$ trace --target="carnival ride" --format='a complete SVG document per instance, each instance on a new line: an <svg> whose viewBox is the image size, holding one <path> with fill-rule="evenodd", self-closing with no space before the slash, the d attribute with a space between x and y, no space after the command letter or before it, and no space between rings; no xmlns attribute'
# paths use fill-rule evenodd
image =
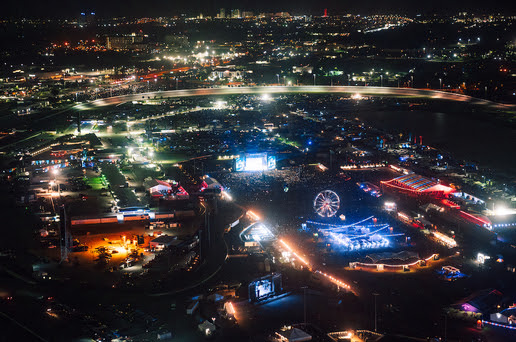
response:
<svg viewBox="0 0 516 342"><path fill-rule="evenodd" d="M315 211L319 216L327 218L335 216L340 207L340 199L338 195L334 192L330 190L324 190L318 194L314 200L313 206Z"/></svg>

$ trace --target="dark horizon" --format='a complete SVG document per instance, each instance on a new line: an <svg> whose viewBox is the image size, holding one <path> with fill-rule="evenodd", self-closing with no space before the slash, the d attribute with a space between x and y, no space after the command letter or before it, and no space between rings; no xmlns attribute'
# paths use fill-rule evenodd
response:
<svg viewBox="0 0 516 342"><path fill-rule="evenodd" d="M514 3L508 5L502 1L461 0L452 2L447 1L417 2L405 0L394 0L387 2L379 0L373 0L357 2L345 2L334 0L315 1L311 0L303 0L295 2L283 0L279 1L264 0L258 3L248 0L237 1L233 0L214 1L210 0L197 0L179 3L160 0L153 0L144 2L132 0L124 1L111 1L107 2L96 0L85 2L72 2L60 0L53 0L46 2L30 0L23 2L10 2L4 5L1 18L72 18L79 17L81 12L95 12L98 17L106 18L119 16L138 17L145 17L174 16L183 14L194 15L201 13L207 16L214 16L221 8L247 10L258 12L280 12L284 11L296 15L306 14L311 15L320 15L327 7L329 15L350 13L355 14L404 14L408 15L425 14L453 14L464 11L474 13L500 13L508 15L515 13L516 7Z"/></svg>

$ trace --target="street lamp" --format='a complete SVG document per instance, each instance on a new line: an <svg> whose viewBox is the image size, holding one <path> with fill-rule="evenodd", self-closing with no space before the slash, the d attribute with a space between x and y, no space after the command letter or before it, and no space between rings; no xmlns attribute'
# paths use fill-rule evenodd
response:
<svg viewBox="0 0 516 342"><path fill-rule="evenodd" d="M317 75L313 74L313 84L315 87L316 83L316 76Z"/></svg>
<svg viewBox="0 0 516 342"><path fill-rule="evenodd" d="M276 74L277 78L277 83L279 86L280 82L279 74Z"/></svg>
<svg viewBox="0 0 516 342"><path fill-rule="evenodd" d="M59 170L55 168L55 170L54 168L52 172L54 175L54 183L58 185L57 186L58 193L60 196L60 185L57 181L57 175L59 174Z"/></svg>
<svg viewBox="0 0 516 342"><path fill-rule="evenodd" d="M380 75L381 79L381 87L383 87L383 75Z"/></svg>
<svg viewBox="0 0 516 342"><path fill-rule="evenodd" d="M377 300L377 296L380 294L378 293L373 293L374 299L374 306L375 304L374 311L374 331L377 332L377 304L376 306Z"/></svg>
<svg viewBox="0 0 516 342"><path fill-rule="evenodd" d="M440 89L442 89L442 78L439 78L440 85Z"/></svg>
<svg viewBox="0 0 516 342"><path fill-rule="evenodd" d="M302 289L304 290L303 293L304 310L304 321L305 327L307 323L306 306L306 292L307 286L303 286Z"/></svg>

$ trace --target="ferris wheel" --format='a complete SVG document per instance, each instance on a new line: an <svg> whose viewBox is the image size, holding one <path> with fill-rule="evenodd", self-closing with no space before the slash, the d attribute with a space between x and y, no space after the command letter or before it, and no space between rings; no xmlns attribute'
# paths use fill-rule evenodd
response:
<svg viewBox="0 0 516 342"><path fill-rule="evenodd" d="M314 209L317 214L322 217L331 217L335 216L337 212L340 207L340 200L338 195L334 192L330 190L324 190L317 195L314 200Z"/></svg>

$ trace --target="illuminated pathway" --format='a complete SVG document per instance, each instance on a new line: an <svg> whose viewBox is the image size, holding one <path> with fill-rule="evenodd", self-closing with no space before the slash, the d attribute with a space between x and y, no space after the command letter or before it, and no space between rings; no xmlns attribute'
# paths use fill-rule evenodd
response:
<svg viewBox="0 0 516 342"><path fill-rule="evenodd" d="M112 105L117 105L128 102L137 101L143 101L151 99L160 99L203 96L218 96L248 94L274 94L297 93L332 94L353 94L370 95L394 97L407 97L437 99L468 103L490 107L494 109L510 109L516 107L513 105L506 105L493 102L464 95L434 90L407 88L381 87L347 86L257 86L255 87L231 87L209 88L179 90L161 91L124 95L95 100L87 103L79 104L72 108L76 110L85 110Z"/></svg>
<svg viewBox="0 0 516 342"><path fill-rule="evenodd" d="M280 243L291 253L308 268L311 272L322 275L323 276L332 283L336 285L340 288L343 288L354 293L356 295L358 294L357 293L351 289L351 286L338 279L331 275L326 273L319 270L314 269L310 263L304 258L302 257L297 253L282 239L279 239Z"/></svg>
<svg viewBox="0 0 516 342"><path fill-rule="evenodd" d="M357 292L351 289L351 286L340 280L331 275L316 269L313 266L306 258L299 255L284 239L279 239L280 244L281 243L282 247L289 251L293 255L302 263L307 267L310 272L324 276L328 280L339 288L343 288L357 295ZM261 217L249 209L246 214L253 220L256 222L260 221Z"/></svg>

